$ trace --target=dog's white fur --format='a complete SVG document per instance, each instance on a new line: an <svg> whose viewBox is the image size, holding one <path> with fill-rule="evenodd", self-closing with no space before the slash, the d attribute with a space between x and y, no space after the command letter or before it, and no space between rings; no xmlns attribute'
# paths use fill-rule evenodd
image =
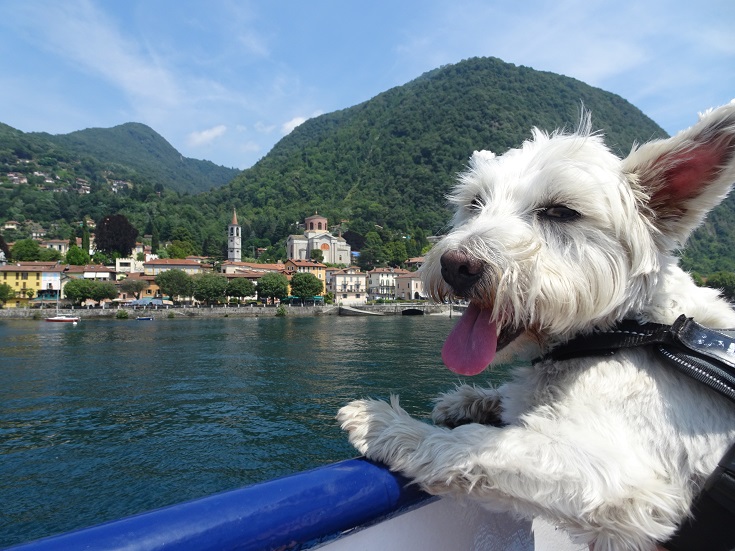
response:
<svg viewBox="0 0 735 551"><path fill-rule="evenodd" d="M588 119L573 134L533 132L533 139L499 157L489 152L476 152L450 198L456 209L451 231L428 253L423 273L427 287L437 300L454 294L441 275L440 257L448 251L460 251L483 263L482 280L466 294L468 299L491 311L500 331L520 330L518 337L497 353L494 364L537 357L573 336L608 327L625 318L671 324L681 313L713 328L735 327L735 312L714 290L697 287L678 266L673 254L735 182L735 103L702 114L697 125L669 139L650 142L634 149L626 159L617 158L591 130ZM438 427L413 419L399 407L398 401L358 400L340 409L338 418L354 446L363 454L406 475L432 494L470 497L491 508L500 508L528 516L541 515L599 550L649 550L672 535L689 510L693 498L735 437L735 408L728 400L677 373L646 349L632 349L607 358L593 357L557 362L547 361L518 370L513 381L494 390L465 385L438 398L432 417ZM558 221L546 209L560 205L580 214L576 219ZM496 416L507 425L500 428L480 423Z"/></svg>

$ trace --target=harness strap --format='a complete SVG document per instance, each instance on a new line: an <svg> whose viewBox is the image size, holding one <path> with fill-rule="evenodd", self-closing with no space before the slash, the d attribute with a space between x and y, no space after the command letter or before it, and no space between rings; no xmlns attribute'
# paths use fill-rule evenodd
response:
<svg viewBox="0 0 735 551"><path fill-rule="evenodd" d="M577 337L553 349L544 359L563 360L593 355L613 355L617 350L645 346L651 346L677 370L713 389L735 402L735 330L713 330L700 325L692 319L682 315L671 325L650 323L642 324L632 320L625 320L609 331L601 331Z"/></svg>
<svg viewBox="0 0 735 551"><path fill-rule="evenodd" d="M613 355L617 350L642 346L651 346L676 369L725 396L735 403L735 331L709 329L682 315L671 326L651 323L641 324L631 320L624 321L611 330L578 337L552 350L544 359L563 360L592 355ZM697 549L712 551L735 551L735 445L734 443L720 461L715 471L710 475L692 504L691 513L679 527L674 535L662 545L670 551L691 551Z"/></svg>

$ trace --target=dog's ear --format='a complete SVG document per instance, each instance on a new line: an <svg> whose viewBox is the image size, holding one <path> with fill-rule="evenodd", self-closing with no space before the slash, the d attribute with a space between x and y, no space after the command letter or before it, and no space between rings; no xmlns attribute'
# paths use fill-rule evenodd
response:
<svg viewBox="0 0 735 551"><path fill-rule="evenodd" d="M659 244L668 249L682 245L691 233L704 219L708 211L722 201L735 181L735 100L729 104L701 115L697 124L669 139L649 142L633 150L623 162L623 169L634 186L639 186L648 197L648 213L654 226L660 231L665 242Z"/></svg>

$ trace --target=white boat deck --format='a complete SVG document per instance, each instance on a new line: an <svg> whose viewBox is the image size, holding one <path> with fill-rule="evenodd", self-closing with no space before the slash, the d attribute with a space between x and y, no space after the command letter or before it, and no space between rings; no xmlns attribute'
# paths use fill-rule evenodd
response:
<svg viewBox="0 0 735 551"><path fill-rule="evenodd" d="M588 551L587 544L574 544L566 533L538 519L533 522L519 520L508 514L489 512L472 503L461 503L449 498L444 498L422 503L411 509L369 527L348 532L338 539L323 544L315 548L325 551L408 551L412 550L431 551Z"/></svg>

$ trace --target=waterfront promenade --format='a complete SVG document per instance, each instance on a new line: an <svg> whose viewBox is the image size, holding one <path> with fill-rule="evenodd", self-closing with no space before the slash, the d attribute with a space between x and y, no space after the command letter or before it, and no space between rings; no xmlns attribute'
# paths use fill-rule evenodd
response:
<svg viewBox="0 0 735 551"><path fill-rule="evenodd" d="M134 320L139 316L149 316L155 319L198 318L243 317L277 317L280 308L269 306L246 305L236 306L203 306L167 307L166 306L139 308L128 307L98 308L61 308L58 313L77 316L83 319L115 319L120 311L126 311L129 320ZM361 310L391 315L401 315L402 311L411 308L420 308L433 315L440 314L449 315L449 306L432 303L418 303L397 302L389 303L357 306ZM339 315L339 305L309 306L284 305L285 316L306 316ZM41 309L1 308L0 319L42 319L56 315L56 310L52 308ZM458 313L455 306L454 314Z"/></svg>

